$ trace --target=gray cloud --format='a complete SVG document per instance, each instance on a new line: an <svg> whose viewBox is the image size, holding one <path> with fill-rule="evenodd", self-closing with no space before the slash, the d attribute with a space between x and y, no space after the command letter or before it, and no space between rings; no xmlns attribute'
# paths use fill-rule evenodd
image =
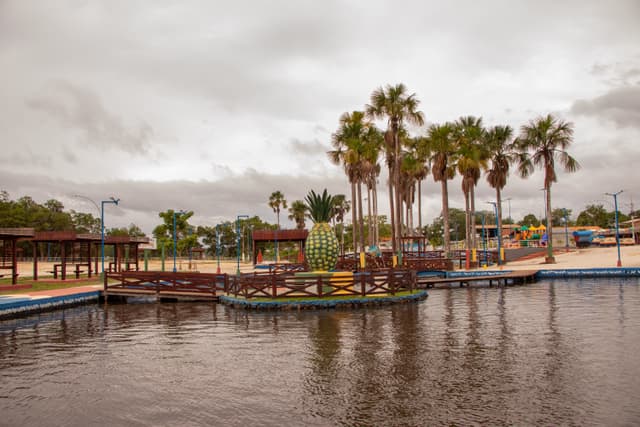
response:
<svg viewBox="0 0 640 427"><path fill-rule="evenodd" d="M587 116L593 116L598 118L610 120L620 127L638 127L640 130L640 86L629 86L614 89L603 95L590 100L579 100L574 102L570 110L571 113Z"/></svg>
<svg viewBox="0 0 640 427"><path fill-rule="evenodd" d="M84 138L82 142L101 149L113 147L134 154L143 154L148 150L153 132L149 125L145 123L140 123L132 127L127 127L123 122L122 118L108 111L97 94L91 90L63 81L49 83L42 93L26 101L27 106L35 110L44 112L63 126L72 130L80 132Z"/></svg>

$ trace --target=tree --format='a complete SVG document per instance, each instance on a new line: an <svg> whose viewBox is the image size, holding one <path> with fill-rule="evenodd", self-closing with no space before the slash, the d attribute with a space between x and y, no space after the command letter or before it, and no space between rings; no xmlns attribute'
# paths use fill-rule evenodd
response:
<svg viewBox="0 0 640 427"><path fill-rule="evenodd" d="M469 249L476 246L475 237L475 201L474 190L481 175L481 170L487 168L487 162L488 152L484 144L484 135L485 133L482 122L482 118L477 118L473 116L466 116L458 119L455 124L454 131L454 138L456 139L458 151L458 160L457 165L458 171L462 177L462 188L465 199L465 210L467 214L466 233L466 248Z"/></svg>
<svg viewBox="0 0 640 427"><path fill-rule="evenodd" d="M424 125L424 114L417 109L420 102L415 94L408 94L406 86L401 83L394 86L388 85L384 88L380 87L371 94L371 103L366 106L366 114L373 119L387 119L387 131L385 138L389 170L389 178L390 206L392 213L391 219L393 232L392 239L392 245L394 253L400 247L399 242L401 235L402 223L400 170L401 160L400 152L401 146L399 135L405 124Z"/></svg>
<svg viewBox="0 0 640 427"><path fill-rule="evenodd" d="M163 223L155 227L153 231L153 235L156 239L158 246L164 245L169 251L173 251L173 243L174 229L173 225L174 217L174 210L170 209L159 213L159 217L163 219ZM193 217L194 211L189 211L185 213L175 213L175 224L176 222L175 232L177 244L176 248L176 252L181 252L192 240L189 234L196 235L188 231L193 230L192 226L188 223L189 218Z"/></svg>
<svg viewBox="0 0 640 427"><path fill-rule="evenodd" d="M526 177L533 173L534 167L544 170L544 187L546 195L546 217L551 219L551 184L558 181L555 166L558 161L566 172L573 172L579 169L579 163L566 151L573 141L573 124L558 119L549 114L544 117L540 117L522 126L520 135L515 143L522 152L529 152L529 155L523 155L519 168L521 176ZM552 227L548 227L547 231L548 239L548 251L546 263L554 263L553 250Z"/></svg>
<svg viewBox="0 0 640 427"><path fill-rule="evenodd" d="M282 193L279 190L274 192L270 195L268 205L272 208L274 212L277 216L277 220L278 230L280 227L279 216L281 208L286 210L287 206L287 202Z"/></svg>
<svg viewBox="0 0 640 427"><path fill-rule="evenodd" d="M551 219L552 226L558 227L565 225L565 217L567 220L568 227L571 223L570 218L572 213L572 209L561 208L553 209Z"/></svg>
<svg viewBox="0 0 640 427"><path fill-rule="evenodd" d="M540 225L540 221L535 215L530 213L530 214L525 215L523 219L520 221L520 225L530 227L534 226L537 227Z"/></svg>
<svg viewBox="0 0 640 427"><path fill-rule="evenodd" d="M354 226L352 230L352 238L354 242L358 241L355 236L359 235L360 250L364 252L364 238L361 185L368 182L372 174L375 174L382 139L380 133L371 122L367 120L363 112L355 111L351 113L344 113L340 118L340 125L338 129L332 136L332 145L334 149L328 152L329 159L335 164L342 164L351 185L352 211L352 222Z"/></svg>
<svg viewBox="0 0 640 427"><path fill-rule="evenodd" d="M590 204L592 205L587 205L586 209L581 212L578 216L576 221L576 225L581 226L597 226L603 228L609 228L610 219L614 217L614 213L608 213L602 204L598 205Z"/></svg>
<svg viewBox="0 0 640 427"><path fill-rule="evenodd" d="M518 161L520 154L517 150L513 140L513 129L508 126L495 126L487 130L486 139L491 165L487 172L487 180L490 186L496 190L496 200L498 220L498 239L502 238L502 201L501 194L502 190L506 185L509 173L510 165Z"/></svg>
<svg viewBox="0 0 640 427"><path fill-rule="evenodd" d="M289 209L289 213L288 219L296 223L296 228L301 230L305 228L305 219L307 216L307 208L303 200L295 200L291 205Z"/></svg>
<svg viewBox="0 0 640 427"><path fill-rule="evenodd" d="M449 123L439 125L434 124L429 127L427 134L427 143L432 154L431 161L432 166L431 170L434 181L441 182L442 207L444 242L444 248L446 252L450 251L449 213L448 196L448 181L454 178L456 170L457 154L458 153L457 146L453 138L453 125Z"/></svg>
<svg viewBox="0 0 640 427"><path fill-rule="evenodd" d="M344 235L345 231L344 224L344 218L345 214L349 212L350 208L350 204L345 195L343 194L338 194L333 197L332 202L332 220L334 223L334 230L336 233L336 235L340 242L341 254L344 255ZM338 222L341 228L336 227Z"/></svg>
<svg viewBox="0 0 640 427"><path fill-rule="evenodd" d="M96 218L90 213L75 212L75 210L71 210L70 213L73 225L74 230L79 233L89 233L98 234L102 231L100 229L101 223L100 217Z"/></svg>

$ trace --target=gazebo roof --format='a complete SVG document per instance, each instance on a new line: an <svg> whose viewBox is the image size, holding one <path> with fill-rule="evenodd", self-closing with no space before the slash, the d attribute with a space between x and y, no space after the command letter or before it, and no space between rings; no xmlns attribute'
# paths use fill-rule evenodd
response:
<svg viewBox="0 0 640 427"><path fill-rule="evenodd" d="M144 244L149 243L149 237L143 237L121 236L109 236L105 238L105 244Z"/></svg>
<svg viewBox="0 0 640 427"><path fill-rule="evenodd" d="M284 229L282 230L253 230L252 236L254 241L272 241L276 240L281 241L305 241L308 235L308 230L304 229Z"/></svg>
<svg viewBox="0 0 640 427"><path fill-rule="evenodd" d="M101 241L101 236L97 234L83 233L78 233L74 231L70 230L68 231L39 231L34 234L32 241L37 242L50 242L73 241Z"/></svg>
<svg viewBox="0 0 640 427"><path fill-rule="evenodd" d="M0 228L0 238L4 239L25 238L29 238L34 236L34 228Z"/></svg>

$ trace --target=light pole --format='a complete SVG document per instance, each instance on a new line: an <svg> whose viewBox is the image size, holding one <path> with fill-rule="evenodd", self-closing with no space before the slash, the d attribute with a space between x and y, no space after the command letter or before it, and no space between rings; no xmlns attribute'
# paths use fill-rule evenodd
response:
<svg viewBox="0 0 640 427"><path fill-rule="evenodd" d="M181 210L177 212L175 210L173 213L173 272L175 273L177 272L176 265L176 250L177 244L176 219L176 215L178 214L182 215L186 213L185 211Z"/></svg>
<svg viewBox="0 0 640 427"><path fill-rule="evenodd" d="M568 230L568 221L567 212L566 208L563 208L564 217L565 229L565 246L566 252L569 252Z"/></svg>
<svg viewBox="0 0 640 427"><path fill-rule="evenodd" d="M240 276L240 266L239 268L240 260L240 237L241 239L240 232L240 219L243 218L247 218L250 216L246 215L237 215L236 224L236 228L237 250L237 269L236 274Z"/></svg>
<svg viewBox="0 0 640 427"><path fill-rule="evenodd" d="M120 199L115 199L114 197L110 197L109 200L105 200L101 201L101 257L102 275L105 282L106 287L106 278L104 264L104 240L105 242L104 233L104 207L105 203L112 203L118 205Z"/></svg>
<svg viewBox="0 0 640 427"><path fill-rule="evenodd" d="M615 218L616 235L617 253L618 258L617 261L617 266L620 267L622 266L621 262L620 243L619 230L618 213L617 196L624 191L622 190L615 193L604 193L607 195L613 196L614 200Z"/></svg>
<svg viewBox="0 0 640 427"><path fill-rule="evenodd" d="M220 263L220 251L221 235L219 231L219 228L220 224L216 224L216 247L217 267L217 274L221 274Z"/></svg>
<svg viewBox="0 0 640 427"><path fill-rule="evenodd" d="M497 202L487 202L487 203L492 205L494 208L496 226L497 234L497 243L498 241L497 248L497 253L498 257L497 258L497 263L499 267L501 264L501 231L499 228L498 213Z"/></svg>
<svg viewBox="0 0 640 427"><path fill-rule="evenodd" d="M512 222L513 222L511 216L511 203L512 198L508 198L503 200L508 202L508 211L509 221Z"/></svg>

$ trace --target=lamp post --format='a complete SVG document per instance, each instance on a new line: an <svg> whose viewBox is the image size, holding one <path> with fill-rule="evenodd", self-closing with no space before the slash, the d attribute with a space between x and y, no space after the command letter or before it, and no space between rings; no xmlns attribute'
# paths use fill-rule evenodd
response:
<svg viewBox="0 0 640 427"><path fill-rule="evenodd" d="M173 213L173 272L175 273L177 272L176 265L176 250L177 244L176 219L176 215L178 214L182 215L186 213L185 211L181 210L177 212L175 210Z"/></svg>
<svg viewBox="0 0 640 427"><path fill-rule="evenodd" d="M107 281L105 273L104 262L104 240L105 242L104 233L104 205L107 203L112 203L118 205L120 199L115 199L114 197L110 197L109 200L105 200L101 201L101 256L102 276L106 287L106 281Z"/></svg>
<svg viewBox="0 0 640 427"><path fill-rule="evenodd" d="M217 224L215 228L216 228L216 247L217 267L217 274L221 274L220 263L220 254L221 250L220 246L221 240L221 235L219 231L219 228L220 224Z"/></svg>
<svg viewBox="0 0 640 427"><path fill-rule="evenodd" d="M482 218L482 238L483 242L484 258L484 266L486 267L488 266L487 255L486 235L485 232L485 215L483 211Z"/></svg>
<svg viewBox="0 0 640 427"><path fill-rule="evenodd" d="M509 221L512 222L511 213L511 202L512 198L506 198L508 199L503 199L508 202L508 211Z"/></svg>
<svg viewBox="0 0 640 427"><path fill-rule="evenodd" d="M568 221L567 212L566 208L563 208L564 219L565 227L565 246L566 252L569 252L568 230Z"/></svg>
<svg viewBox="0 0 640 427"><path fill-rule="evenodd" d="M614 200L615 218L616 235L617 255L618 256L617 263L617 268L622 266L621 262L620 243L619 231L618 212L617 196L624 191L622 190L615 193L604 193L607 195L613 196Z"/></svg>
<svg viewBox="0 0 640 427"><path fill-rule="evenodd" d="M497 202L486 202L494 207L494 208L497 235L497 253L498 257L497 258L497 262L498 266L501 265L501 231L499 228L498 213Z"/></svg>
<svg viewBox="0 0 640 427"><path fill-rule="evenodd" d="M243 218L247 218L250 216L246 215L237 215L236 224L236 229L237 251L237 267L236 274L240 276L240 266L239 268L240 260L240 237L241 239L240 232L240 219Z"/></svg>

